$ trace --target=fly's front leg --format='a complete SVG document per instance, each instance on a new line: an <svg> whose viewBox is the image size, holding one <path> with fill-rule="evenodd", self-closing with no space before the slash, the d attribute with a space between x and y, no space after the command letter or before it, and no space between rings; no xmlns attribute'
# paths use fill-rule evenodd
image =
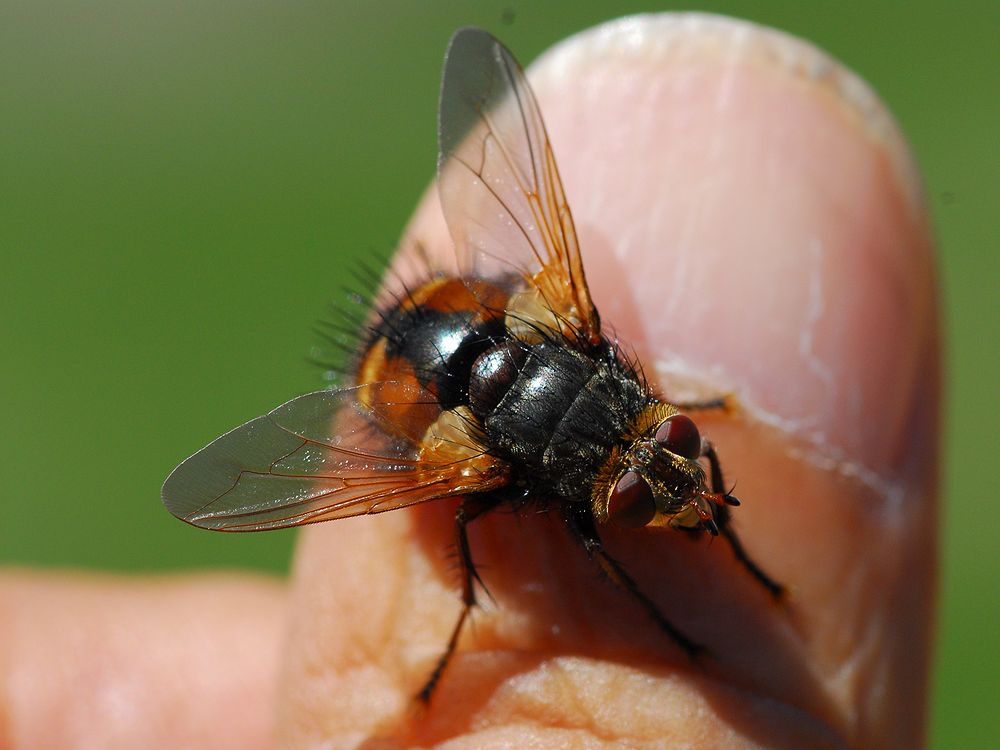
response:
<svg viewBox="0 0 1000 750"><path fill-rule="evenodd" d="M702 411L715 410L730 411L734 408L730 397L726 396L721 396L716 398L701 400L676 402L671 400L672 404L682 411Z"/></svg>
<svg viewBox="0 0 1000 750"><path fill-rule="evenodd" d="M704 647L692 640L669 621L656 604L640 590L637 584L621 564L607 553L599 536L592 516L588 510L570 508L563 515L572 536L584 549L589 557L596 562L609 580L638 601L653 620L665 632L692 658L703 652Z"/></svg>
<svg viewBox="0 0 1000 750"><path fill-rule="evenodd" d="M736 558L775 599L780 599L785 593L785 587L778 583L763 571L749 556L731 524L731 509L726 505L713 505L715 519L719 532L729 544ZM708 440L703 440L702 455L709 463L712 491L728 498L730 497L725 487L722 473L718 457L713 445Z"/></svg>
<svg viewBox="0 0 1000 750"><path fill-rule="evenodd" d="M456 540L462 585L462 608L445 650L424 685L416 696L418 701L425 705L429 703L431 697L456 649L461 632L471 610L477 603L475 589L475 582L482 583L472 559L467 532L467 525L477 518L496 507L501 500L491 496L473 496L464 498L455 515Z"/></svg>

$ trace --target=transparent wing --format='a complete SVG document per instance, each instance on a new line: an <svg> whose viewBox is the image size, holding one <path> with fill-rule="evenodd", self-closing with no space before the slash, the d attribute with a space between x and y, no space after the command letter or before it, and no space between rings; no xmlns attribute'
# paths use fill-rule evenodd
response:
<svg viewBox="0 0 1000 750"><path fill-rule="evenodd" d="M393 436L378 426L388 420L386 410L395 405L374 398L386 384L382 383L337 390L324 390L301 396L223 435L181 463L169 476L162 487L162 499L169 511L182 520L202 528L227 531L260 531L391 510L439 498L481 491L499 486L505 481L498 472L491 472L471 434L466 436L471 446L460 455L478 458L429 460L419 456L417 447L407 438ZM427 396L419 387L406 394L406 385L392 384L391 392L410 401Z"/></svg>
<svg viewBox="0 0 1000 750"><path fill-rule="evenodd" d="M445 63L439 112L439 190L444 214L455 243L462 275L483 278L520 278L527 287L537 289L548 309L594 343L600 338L600 322L589 293L573 221L539 108L521 67L506 48L491 35L479 29L462 29L452 37Z"/></svg>

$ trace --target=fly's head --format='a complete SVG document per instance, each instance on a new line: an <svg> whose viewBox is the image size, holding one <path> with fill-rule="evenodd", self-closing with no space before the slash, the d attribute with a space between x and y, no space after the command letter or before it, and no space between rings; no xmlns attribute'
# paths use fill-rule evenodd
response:
<svg viewBox="0 0 1000 750"><path fill-rule="evenodd" d="M706 448L694 421L669 404L654 402L641 414L627 436L626 446L613 452L595 484L592 500L594 514L598 521L624 527L665 526L690 530L704 530L714 535L718 533L716 518L719 506L740 504L737 499L725 492L713 492L706 486L706 473L700 461Z"/></svg>

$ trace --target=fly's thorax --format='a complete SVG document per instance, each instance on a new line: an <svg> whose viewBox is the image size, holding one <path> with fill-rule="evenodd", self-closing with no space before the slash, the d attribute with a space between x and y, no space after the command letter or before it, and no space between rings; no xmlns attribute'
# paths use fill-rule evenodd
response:
<svg viewBox="0 0 1000 750"><path fill-rule="evenodd" d="M705 472L698 460L701 454L701 439L693 422L670 404L653 400L637 416L626 436L627 442L613 451L603 465L594 484L591 499L594 516L601 523L610 523L631 528L647 526L676 526L696 528L701 524L694 507L700 503L705 484Z"/></svg>
<svg viewBox="0 0 1000 750"><path fill-rule="evenodd" d="M469 383L469 406L482 424L492 450L515 467L515 471L541 496L560 502L588 502L597 472L650 400L647 391L633 372L617 361L574 346L576 342L554 334L534 344L513 337L483 353L473 365Z"/></svg>

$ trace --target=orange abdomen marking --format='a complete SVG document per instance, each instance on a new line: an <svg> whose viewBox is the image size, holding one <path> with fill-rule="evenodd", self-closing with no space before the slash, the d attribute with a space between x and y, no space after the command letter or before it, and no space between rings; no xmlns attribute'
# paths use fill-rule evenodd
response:
<svg viewBox="0 0 1000 750"><path fill-rule="evenodd" d="M443 409L452 409L468 403L468 383L473 362L482 352L506 337L504 314L508 293L500 287L484 281L465 281L452 277L438 277L420 286L393 308L384 312L360 360L357 375L358 384L381 384L371 390L371 398L388 405L377 410L390 422L382 428L400 435L422 435ZM412 393L415 386L422 387L434 403L413 403Z"/></svg>

